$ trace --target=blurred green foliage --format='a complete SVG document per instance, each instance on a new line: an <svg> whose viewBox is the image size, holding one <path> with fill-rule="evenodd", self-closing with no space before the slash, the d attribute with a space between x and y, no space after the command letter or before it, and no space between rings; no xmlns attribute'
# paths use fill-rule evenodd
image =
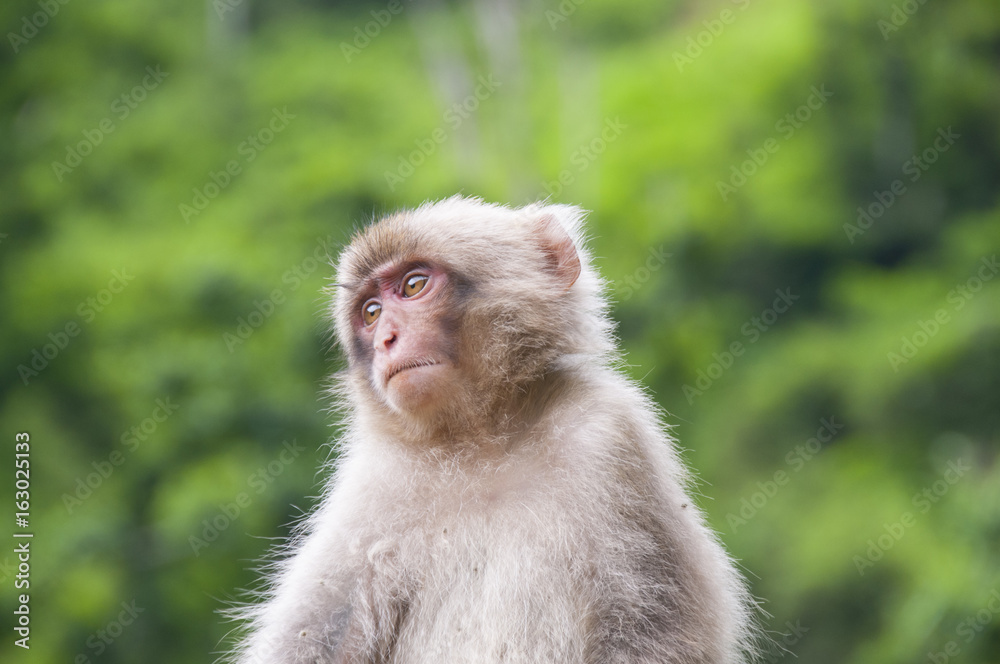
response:
<svg viewBox="0 0 1000 664"><path fill-rule="evenodd" d="M340 362L328 335L321 289L331 273L327 258L370 215L459 192L516 204L547 196L589 208L594 250L616 300L615 314L632 373L649 385L703 481L701 504L751 578L776 642L765 661L994 663L1000 654L1000 283L996 255L1000 244L999 7L990 0L865 2L584 0L456 3L193 2L17 0L0 6L5 43L0 52L0 322L0 429L4 438L3 519L13 524L13 439L18 430L31 433L31 650L23 652L5 627L0 656L4 662L211 662L229 626L214 612L255 582L254 565L316 499L337 417L328 414L323 381ZM16 560L10 544L0 554L2 624L14 624Z"/></svg>

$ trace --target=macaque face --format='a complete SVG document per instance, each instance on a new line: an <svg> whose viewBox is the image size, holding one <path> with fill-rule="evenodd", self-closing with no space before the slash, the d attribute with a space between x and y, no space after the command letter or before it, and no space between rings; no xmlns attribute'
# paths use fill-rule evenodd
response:
<svg viewBox="0 0 1000 664"><path fill-rule="evenodd" d="M453 391L457 369L455 357L455 341L451 332L455 315L451 280L444 270L431 263L386 265L376 271L359 297L354 325L362 362L367 361L370 380L376 392L394 409L416 415L427 415L437 411Z"/></svg>

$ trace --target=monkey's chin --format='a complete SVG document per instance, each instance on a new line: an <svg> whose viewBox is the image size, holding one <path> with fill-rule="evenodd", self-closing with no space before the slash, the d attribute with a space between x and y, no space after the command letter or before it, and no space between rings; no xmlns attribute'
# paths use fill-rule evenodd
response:
<svg viewBox="0 0 1000 664"><path fill-rule="evenodd" d="M385 391L388 402L396 410L416 415L436 412L445 404L451 387L449 379L450 367L442 363L408 368L398 372L389 379L385 387Z"/></svg>

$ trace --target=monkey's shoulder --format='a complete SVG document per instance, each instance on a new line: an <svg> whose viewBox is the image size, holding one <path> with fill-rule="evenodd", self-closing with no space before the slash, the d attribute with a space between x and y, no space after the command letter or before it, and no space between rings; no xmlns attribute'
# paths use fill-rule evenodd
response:
<svg viewBox="0 0 1000 664"><path fill-rule="evenodd" d="M660 416L658 408L639 384L612 368L601 368L588 372L571 384L551 406L544 424L546 428L538 437L578 459L603 464L631 463L638 470L674 472L678 469L674 442Z"/></svg>

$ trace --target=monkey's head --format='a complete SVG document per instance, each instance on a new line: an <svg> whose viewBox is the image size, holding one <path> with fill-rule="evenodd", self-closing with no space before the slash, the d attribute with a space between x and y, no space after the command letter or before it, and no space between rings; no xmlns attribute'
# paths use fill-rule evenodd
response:
<svg viewBox="0 0 1000 664"><path fill-rule="evenodd" d="M391 420L453 429L518 408L517 400L530 393L531 385L566 367L575 355L607 353L610 346L600 282L583 248L580 227L584 211L570 206L537 204L518 209L486 204L479 199L455 197L385 217L357 234L341 256L337 270L334 311L337 333L348 360L347 379L362 416L393 414Z"/></svg>

